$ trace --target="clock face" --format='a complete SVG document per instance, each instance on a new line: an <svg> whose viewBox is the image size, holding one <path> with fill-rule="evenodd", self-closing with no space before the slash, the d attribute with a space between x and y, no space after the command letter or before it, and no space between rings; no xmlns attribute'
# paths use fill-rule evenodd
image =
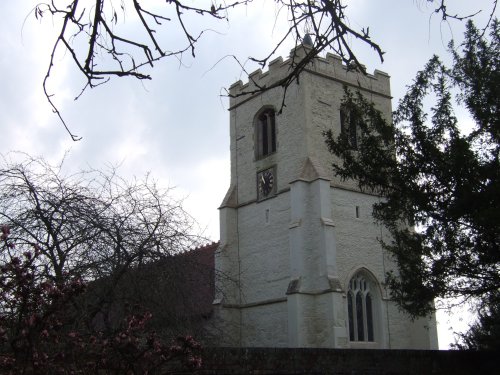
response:
<svg viewBox="0 0 500 375"><path fill-rule="evenodd" d="M265 197L269 195L273 190L274 184L274 174L272 169L268 169L258 174L258 186L259 192L261 197Z"/></svg>

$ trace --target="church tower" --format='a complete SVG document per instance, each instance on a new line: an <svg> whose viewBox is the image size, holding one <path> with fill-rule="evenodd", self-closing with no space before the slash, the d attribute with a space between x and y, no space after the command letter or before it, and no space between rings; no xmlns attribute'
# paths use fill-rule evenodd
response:
<svg viewBox="0 0 500 375"><path fill-rule="evenodd" d="M375 224L371 215L373 203L382 198L375 195L360 192L352 181L342 181L332 173L333 157L328 151L322 132L331 128L335 135L349 128L348 119L340 108L345 86L360 91L390 119L391 103L389 76L379 71L367 76L346 69L339 57L329 54L324 58L317 58L301 73L299 83L293 83L287 90L282 113L283 89L279 87L263 92L234 97L241 92L250 92L258 86L270 86L286 75L292 62L303 58L308 47L301 45L291 51L290 60L279 58L270 63L268 72L257 71L249 75L249 83L237 82L230 87L230 127L231 183L220 208L221 242L216 257L218 295L214 303L222 345L249 347L292 347L438 349L435 318L412 321L389 300L389 292L384 285L385 273L395 267L389 255L384 252L377 240L387 238L389 232ZM354 131L351 142L357 142Z"/></svg>

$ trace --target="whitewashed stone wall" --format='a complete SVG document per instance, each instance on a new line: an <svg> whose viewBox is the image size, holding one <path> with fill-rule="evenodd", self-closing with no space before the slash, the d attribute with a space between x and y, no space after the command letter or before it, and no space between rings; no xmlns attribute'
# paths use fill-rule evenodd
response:
<svg viewBox="0 0 500 375"><path fill-rule="evenodd" d="M331 168L333 156L328 152L322 132L332 128L337 135L340 130L340 104L346 84L353 90L359 89L389 117L391 113L389 76L377 70L371 77L347 71L337 56L327 55L327 59L318 59L302 73L300 83L288 87L284 111L276 117L277 152L260 160L255 159L255 115L264 107L272 107L277 111L281 108L282 92L278 87L262 94L234 97L230 102L231 185L221 207L221 246L216 255L216 267L224 277L217 282L218 293L215 303L219 328L222 333L222 344L233 346L411 348L420 349L437 348L435 319L411 322L388 298L388 291L383 288L384 274L395 266L392 260L383 251L378 240L387 239L387 231L374 223L371 215L372 205L381 198L357 191L354 181L343 181L334 177ZM347 293L349 280L360 269L375 280L377 301L374 305L375 343L351 343L348 338ZM289 61L278 59L271 63L268 73L258 71L250 75L248 83L244 85L239 81L229 89L232 95L252 89L254 80L261 85L271 84L287 73ZM257 172L273 166L277 169L277 194L269 199L257 202ZM300 58L303 46L291 52Z"/></svg>

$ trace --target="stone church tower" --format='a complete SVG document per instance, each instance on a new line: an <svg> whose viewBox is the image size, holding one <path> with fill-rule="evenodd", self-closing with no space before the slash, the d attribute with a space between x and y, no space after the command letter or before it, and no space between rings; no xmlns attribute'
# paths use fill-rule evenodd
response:
<svg viewBox="0 0 500 375"><path fill-rule="evenodd" d="M373 223L372 206L381 197L360 192L352 182L342 181L332 174L333 156L328 152L322 132L331 128L337 135L350 119L342 115L340 105L345 86L361 91L389 118L391 114L389 75L379 71L367 76L346 70L339 57L329 54L324 58L318 58L301 73L299 84L293 83L286 92L286 107L279 113L283 98L283 89L279 87L263 93L234 97L230 101L231 184L220 208L221 242L216 257L216 268L220 276L217 282L218 295L214 303L222 345L250 347L293 347L438 349L435 318L412 321L389 300L389 292L384 286L385 273L395 267L377 240L388 237L387 230ZM229 90L232 95L251 90L256 86L271 85L287 74L292 60L303 58L307 47L300 46L292 50L290 60L277 59L270 63L268 72L257 71L249 75L249 83L236 82Z"/></svg>

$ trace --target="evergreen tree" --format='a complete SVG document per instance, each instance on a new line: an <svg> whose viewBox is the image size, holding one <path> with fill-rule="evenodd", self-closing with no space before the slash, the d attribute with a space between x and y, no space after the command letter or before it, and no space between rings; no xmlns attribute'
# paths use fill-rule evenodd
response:
<svg viewBox="0 0 500 375"><path fill-rule="evenodd" d="M493 20L488 38L469 21L463 43L457 49L450 43L453 60L453 68L448 68L435 55L418 74L393 115L393 124L387 123L373 105L360 95L347 91L342 104L351 110L351 118L357 119L359 145L354 150L346 134L335 137L331 131L325 134L329 149L340 160L332 168L340 178L357 180L361 190L375 191L385 198L373 208L374 219L388 228L392 235L392 240L382 244L395 258L399 272L387 274L387 281L394 300L413 317L426 315L434 310L434 299L458 298L475 302L481 312L476 329L486 322L493 328L492 317L498 321L500 300L500 162L499 158L500 144L500 41L498 20ZM456 105L466 107L473 121L472 128L458 119L453 111ZM499 336L488 341L487 347L493 347ZM425 110L428 102L432 102L431 110ZM488 327L480 330L481 335L488 331ZM485 347L470 345L466 347Z"/></svg>
<svg viewBox="0 0 500 375"><path fill-rule="evenodd" d="M467 332L458 335L458 341L454 344L452 346L458 349L481 350L500 350L500 305L498 302L498 296L496 296L496 302L494 301L490 303L483 303L483 308L478 311L478 316L477 321L472 324Z"/></svg>

